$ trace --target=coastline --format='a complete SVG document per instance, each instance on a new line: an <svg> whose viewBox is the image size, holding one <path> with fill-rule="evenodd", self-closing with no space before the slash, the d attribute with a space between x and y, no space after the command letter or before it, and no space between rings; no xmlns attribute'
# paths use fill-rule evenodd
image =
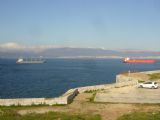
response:
<svg viewBox="0 0 160 120"><path fill-rule="evenodd" d="M42 104L43 105L55 105L68 104L72 102L74 98L78 93L82 93L86 91L94 90L111 89L115 87L121 87L129 85L133 85L137 84L137 81L129 81L127 82L119 82L111 84L106 84L90 86L80 87L72 89L70 89L61 96L54 98L26 98L10 99L0 99L0 106L12 106L12 105L16 106L20 105L21 106L40 105Z"/></svg>
<svg viewBox="0 0 160 120"><path fill-rule="evenodd" d="M68 104L72 102L75 96L77 96L78 93L83 93L87 91L102 90L110 89L115 88L120 88L126 86L131 86L136 85L138 84L138 80L140 80L140 78L135 77L131 75L119 74L117 75L116 76L116 83L110 84L106 84L90 86L80 87L74 88L67 91L61 96L53 98L29 98L7 99L0 99L0 106L12 106L12 105L16 106L20 105L21 106L41 105L64 105ZM137 72L140 73L147 74L160 73L160 70L156 70L154 71L149 71Z"/></svg>

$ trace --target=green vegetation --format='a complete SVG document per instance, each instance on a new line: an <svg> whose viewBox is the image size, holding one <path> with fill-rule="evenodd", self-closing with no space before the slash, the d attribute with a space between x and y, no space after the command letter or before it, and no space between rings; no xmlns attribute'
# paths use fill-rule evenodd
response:
<svg viewBox="0 0 160 120"><path fill-rule="evenodd" d="M89 99L89 102L94 102L94 98L95 98L97 92L100 91L104 91L106 89L99 89L95 90L87 90L83 93L92 93L92 97L87 99Z"/></svg>
<svg viewBox="0 0 160 120"><path fill-rule="evenodd" d="M149 74L147 75L151 78L149 79L152 80L160 79L160 73L155 73L151 74Z"/></svg>
<svg viewBox="0 0 160 120"><path fill-rule="evenodd" d="M97 90L87 90L83 93L95 93L99 91L103 91L105 89L99 89Z"/></svg>
<svg viewBox="0 0 160 120"><path fill-rule="evenodd" d="M134 113L126 114L117 119L118 120L160 120L160 112L146 112L148 113L142 112L138 112L140 113L136 112Z"/></svg>
<svg viewBox="0 0 160 120"><path fill-rule="evenodd" d="M65 104L55 104L51 106L62 106L62 107L67 105Z"/></svg>
<svg viewBox="0 0 160 120"><path fill-rule="evenodd" d="M101 120L101 119L100 115L71 115L66 113L50 112L45 113L41 114L32 113L24 115L21 115L17 113L15 109L0 109L0 120Z"/></svg>
<svg viewBox="0 0 160 120"><path fill-rule="evenodd" d="M37 105L33 104L29 106L16 105L6 106L0 106L0 110L11 109L17 110L24 109L32 108L43 107L48 107L50 105L42 104ZM57 106L57 105L53 105L56 106ZM60 105L58 105L58 106L59 106Z"/></svg>
<svg viewBox="0 0 160 120"><path fill-rule="evenodd" d="M138 83L142 83L146 81L140 80L138 80Z"/></svg>
<svg viewBox="0 0 160 120"><path fill-rule="evenodd" d="M23 109L31 108L44 107L48 107L51 105L43 104L39 104L37 105L34 104L30 105L25 105L27 106L18 105L4 106L0 106L0 110L3 109L18 109L16 110ZM55 104L51 106L54 106L52 107L57 106L62 106L62 107L67 105L65 104Z"/></svg>
<svg viewBox="0 0 160 120"><path fill-rule="evenodd" d="M89 102L94 102L94 99L96 95L96 91L95 94L94 92L91 98L89 98Z"/></svg>
<svg viewBox="0 0 160 120"><path fill-rule="evenodd" d="M136 103L132 105L136 105L135 106L140 108L140 107L153 106L160 106L160 103Z"/></svg>

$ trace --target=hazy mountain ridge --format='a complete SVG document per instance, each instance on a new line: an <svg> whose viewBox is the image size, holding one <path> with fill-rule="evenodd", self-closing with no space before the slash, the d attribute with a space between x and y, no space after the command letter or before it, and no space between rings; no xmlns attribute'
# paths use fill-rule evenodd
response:
<svg viewBox="0 0 160 120"><path fill-rule="evenodd" d="M35 51L28 49L30 50L23 50L19 49L15 50L6 50L4 51L1 47L0 52L0 57L12 58L16 58L21 56L24 57L35 57L42 56L48 58L53 58L57 57L64 58L62 57L75 58L91 57L94 58L94 57L101 58L113 58L130 57L143 57L160 58L160 53L152 51L148 51L128 50L108 50L97 48L74 48L64 47L62 48L50 48L42 50L38 50L38 49Z"/></svg>

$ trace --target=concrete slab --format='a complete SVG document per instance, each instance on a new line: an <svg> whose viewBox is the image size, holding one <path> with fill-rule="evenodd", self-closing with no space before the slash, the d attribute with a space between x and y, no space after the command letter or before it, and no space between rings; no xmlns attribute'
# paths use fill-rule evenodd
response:
<svg viewBox="0 0 160 120"><path fill-rule="evenodd" d="M158 89L149 89L141 88L137 88L137 86L128 86L130 87L115 88L102 92L97 93L94 100L96 102L105 102L122 103L160 103L160 88Z"/></svg>

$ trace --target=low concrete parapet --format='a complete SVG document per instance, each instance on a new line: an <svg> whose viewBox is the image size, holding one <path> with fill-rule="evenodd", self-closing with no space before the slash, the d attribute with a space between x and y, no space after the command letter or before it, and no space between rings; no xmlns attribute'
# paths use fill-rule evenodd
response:
<svg viewBox="0 0 160 120"><path fill-rule="evenodd" d="M155 70L153 71L147 71L141 72L139 73L149 74L160 73L160 70Z"/></svg>
<svg viewBox="0 0 160 120"><path fill-rule="evenodd" d="M99 90L103 90L115 88L120 87L128 86L137 85L138 84L138 80L132 79L133 80L122 82L110 84L99 85L91 86L81 87L77 88L80 94L81 93L82 93L86 91Z"/></svg>
<svg viewBox="0 0 160 120"><path fill-rule="evenodd" d="M72 102L75 96L77 96L78 92L79 93L78 89L73 89L72 91L68 91L61 97L64 97L65 98L67 103L65 104L68 104Z"/></svg>
<svg viewBox="0 0 160 120"><path fill-rule="evenodd" d="M137 85L138 84L138 80L131 80L133 81L120 82L115 84L115 88L117 88L127 86Z"/></svg>
<svg viewBox="0 0 160 120"><path fill-rule="evenodd" d="M101 90L106 88L110 88L114 86L111 84L107 84L105 85L99 85L91 86L81 87L77 88L80 94L81 93L82 93L86 91L97 90Z"/></svg>
<svg viewBox="0 0 160 120"><path fill-rule="evenodd" d="M72 92L65 94L62 96L54 98L25 98L9 99L0 99L0 106L13 106L11 105L19 106L17 105L24 106L39 105L48 105L63 104L69 104L74 98L78 93L78 90L76 89L75 88Z"/></svg>
<svg viewBox="0 0 160 120"><path fill-rule="evenodd" d="M0 99L0 105L2 106L6 106L17 105L15 106L20 105L31 105L35 104L36 105L40 104L44 104L45 102L44 98L20 98L18 99Z"/></svg>

